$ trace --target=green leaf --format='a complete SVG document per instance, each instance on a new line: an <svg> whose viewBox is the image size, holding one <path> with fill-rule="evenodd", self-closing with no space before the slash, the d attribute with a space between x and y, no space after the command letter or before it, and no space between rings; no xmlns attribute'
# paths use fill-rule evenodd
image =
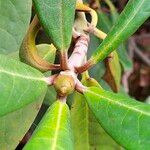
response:
<svg viewBox="0 0 150 150"><path fill-rule="evenodd" d="M56 48L63 51L63 50L67 50L70 45L72 34L72 29L74 20L75 8L75 0L33 0L39 19L43 27L47 33L48 35L52 40Z"/></svg>
<svg viewBox="0 0 150 150"><path fill-rule="evenodd" d="M33 135L27 144L25 145L24 150L29 150L33 149L40 150L46 149L47 150L63 150L61 149L69 150L73 150L73 143L70 121L70 114L68 106L64 103L59 100L58 100L49 108L44 117L37 128L33 134Z"/></svg>
<svg viewBox="0 0 150 150"><path fill-rule="evenodd" d="M149 150L150 140L149 141L150 133L150 127L149 129L150 121L150 105L139 102L124 95L111 93L100 89L95 87L96 88L88 88L84 93L85 96L89 105L89 106L95 115L97 119L102 126L116 141L127 149L145 150Z"/></svg>
<svg viewBox="0 0 150 150"><path fill-rule="evenodd" d="M54 87L53 86L49 86L47 89L46 96L45 94L44 104L49 105L49 106L53 104L51 103L55 103L53 102L56 101L56 96L57 94Z"/></svg>
<svg viewBox="0 0 150 150"><path fill-rule="evenodd" d="M113 52L112 53L112 58L106 58L105 61L106 71L103 77L103 78L111 87L114 92L118 92L120 90L121 74L121 67L119 61L118 55L116 51L115 51Z"/></svg>
<svg viewBox="0 0 150 150"><path fill-rule="evenodd" d="M18 110L8 114L7 115L0 118L0 146L2 150L14 150L22 139L26 133L28 131L36 116L39 111L40 107L44 97L44 95L41 95L36 101Z"/></svg>
<svg viewBox="0 0 150 150"><path fill-rule="evenodd" d="M99 62L99 63L94 66L94 67L89 70L90 75L94 78L99 82L104 74L105 72L105 66L103 62ZM90 41L88 51L88 55L89 57L98 46L100 43L100 39L95 36L91 35L90 37Z"/></svg>
<svg viewBox="0 0 150 150"><path fill-rule="evenodd" d="M140 26L150 15L150 8L149 1L147 0L130 0L125 8L119 17L118 21L115 24L111 30L108 35L97 49L94 53L91 59L96 63L99 61L101 61L106 57L114 50L124 41L137 30Z"/></svg>
<svg viewBox="0 0 150 150"><path fill-rule="evenodd" d="M35 69L28 66L22 63L12 59L3 55L0 55L0 94L1 92L0 101L0 116L6 115L8 113L16 110L34 101L40 96L46 93L47 87L46 82L44 76L40 72Z"/></svg>
<svg viewBox="0 0 150 150"><path fill-rule="evenodd" d="M132 66L133 65L131 60L127 54L126 49L126 43L124 42L125 43L121 43L117 50L118 55L119 57L119 61L120 61L122 65L124 70L126 71L131 70ZM112 2L109 0L105 0L105 1L108 5L110 9L112 24L116 24L115 23L119 17L119 14L116 9Z"/></svg>
<svg viewBox="0 0 150 150"><path fill-rule="evenodd" d="M111 0L105 0L106 4L109 6L111 15L112 23L113 24L116 22L119 17L119 15L116 8L115 7Z"/></svg>
<svg viewBox="0 0 150 150"><path fill-rule="evenodd" d="M56 52L56 48L51 44L38 44L40 45L36 45L38 52L39 56L43 58L45 60L46 60L51 63L54 63ZM9 57L19 61L19 52L17 51L18 52L13 52L8 55Z"/></svg>
<svg viewBox="0 0 150 150"><path fill-rule="evenodd" d="M74 96L74 102L72 106L71 112L71 116L72 120L74 134L75 140L75 150L80 150L84 149L89 150L112 150L119 150L121 147L118 145L116 143L103 129L99 124L95 118L95 117L92 112L89 108L87 104L84 96L76 92ZM98 86L94 79L90 78L85 81L84 80L85 85L90 86Z"/></svg>
<svg viewBox="0 0 150 150"><path fill-rule="evenodd" d="M124 71L128 71L132 69L133 67L132 59L130 58L129 57L127 53L126 43L124 42L125 43L121 43L117 50L118 56L119 56L119 60L124 70Z"/></svg>
<svg viewBox="0 0 150 150"><path fill-rule="evenodd" d="M0 19L1 17L0 26L0 53L3 54L7 54L14 51L18 51L21 44L24 36L26 32L30 20L31 14L31 12L32 0L0 0Z"/></svg>
<svg viewBox="0 0 150 150"><path fill-rule="evenodd" d="M35 46L37 47L39 56L40 56L45 60L46 60L51 63L54 63L56 52L56 48L51 44L40 44Z"/></svg>
<svg viewBox="0 0 150 150"><path fill-rule="evenodd" d="M98 16L98 20L97 27L103 31L103 32L108 33L110 30L112 26L112 22L111 21L107 15L106 13L102 12L102 10L99 10L98 14L97 12Z"/></svg>
<svg viewBox="0 0 150 150"><path fill-rule="evenodd" d="M103 12L101 10L98 14L98 19L99 17L98 24L99 25L97 25L99 29L100 29L106 33L108 33L110 30L112 26L116 21L118 19L119 15L115 8L111 11L111 16L112 20L108 19L110 18ZM121 43L119 47L118 47L116 51L117 51L119 58L120 63L122 64L124 70L127 71L125 70L130 70L132 67L132 62L127 53L126 43L124 42L125 43Z"/></svg>
<svg viewBox="0 0 150 150"><path fill-rule="evenodd" d="M44 94L43 94L34 102L18 110L8 114L0 118L0 141L1 149L15 149L16 147L22 139L25 134L29 129L37 114L39 110L41 105L44 98ZM54 61L56 49L52 46L47 44L39 44L41 45L37 45L38 51L40 56L50 62L52 62ZM50 104L55 100L56 96L56 95L53 94L54 90L52 87L48 87L48 91L45 97L46 97L47 100L45 101L49 104ZM15 58L15 60L19 60L19 52L14 52L8 55L10 56L8 57ZM24 124L21 123L24 122Z"/></svg>

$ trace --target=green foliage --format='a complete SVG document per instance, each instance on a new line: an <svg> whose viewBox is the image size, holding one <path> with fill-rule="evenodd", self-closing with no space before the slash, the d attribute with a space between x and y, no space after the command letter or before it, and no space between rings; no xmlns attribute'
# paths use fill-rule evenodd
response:
<svg viewBox="0 0 150 150"><path fill-rule="evenodd" d="M62 50L60 51L67 50L68 50L71 40L72 30L73 23L74 19L75 9L75 0L37 0L33 0L36 10L37 13L41 22L41 23L48 35L52 40L57 49Z"/></svg>
<svg viewBox="0 0 150 150"><path fill-rule="evenodd" d="M44 97L44 95L42 95L34 102L13 112L1 117L0 118L0 148L3 150L14 150L22 139L26 133L28 131L36 116L39 111L40 107Z"/></svg>
<svg viewBox="0 0 150 150"><path fill-rule="evenodd" d="M127 71L125 70L129 70L133 67L132 64L131 60L127 54L126 45L126 43L124 42L122 43L121 43L117 50L117 52L119 56L120 59L119 59L122 65L124 70ZM109 0L105 0L105 1L108 5L110 9L111 15L112 24L115 24L118 18L119 18L119 14L116 9L112 2Z"/></svg>
<svg viewBox="0 0 150 150"><path fill-rule="evenodd" d="M82 74L83 78L82 83L88 87L83 87L76 77L78 69L74 68L66 71L67 61L65 57L69 48L69 55L75 48L82 46L83 50L87 45L87 38L91 28L86 19L83 13L77 11L75 16L75 10L76 0L33 0L34 6L39 19L35 18L31 27L28 31L29 36L29 40L25 40L25 44L23 44L23 54L27 57L25 49L28 50L28 55L32 54L32 61L34 65L28 63L31 67L20 62L18 55L18 51L28 26L31 16L31 8L32 4L31 0L0 0L0 12L1 16L0 29L0 54L8 54L8 56L0 55L0 149L15 149L18 144L30 127L36 116L43 102L49 107L46 113L37 127L33 135L24 148L26 150L33 150L31 149L41 150L45 149L52 150L79 150L83 149L90 150L94 149L101 150L105 149L112 150L116 150L121 148L117 143L127 149L148 150L150 143L150 131L149 127L150 121L150 105L141 103L124 95L116 94L103 90L97 81L86 74ZM96 67L90 71L90 74L100 82L108 90L108 85L100 79L104 78L114 91L119 91L121 72L119 61L120 61L125 71L131 69L131 62L127 60L126 46L123 42L132 34L136 31L141 24L150 16L150 6L148 0L130 0L125 9L119 16L115 8L110 0L105 0L110 9L110 16L98 9L99 22L97 26L109 35L102 41L96 37L91 36L88 56L97 48L91 58L97 63ZM42 28L48 35L50 39L55 46L48 44L35 45L37 40L36 33ZM85 95L75 92L73 106L71 100L68 102L71 109L71 117L69 108L65 101L68 93L65 93L66 88L72 91L77 90ZM32 67L43 66L48 63L48 72L43 74ZM59 51L61 65L50 65L55 62L56 51L56 47ZM58 72L52 72L52 74L56 74L61 76L60 81L50 76L53 69L59 69ZM96 23L96 17L94 12L90 9L86 11L92 15ZM76 51L74 54L78 58L85 52ZM51 81L53 85L57 84L58 90L53 86L47 88L47 84L51 85ZM80 33L84 33L82 39L76 37ZM88 8L80 4L80 10ZM76 59L68 60L68 67L71 60L74 64ZM73 137L71 125L72 118L74 138ZM113 50L113 58L108 58ZM55 67L50 70L51 66ZM104 62L98 62L104 60Z"/></svg>
<svg viewBox="0 0 150 150"><path fill-rule="evenodd" d="M134 100L124 95L116 94L109 92L105 91L95 87L96 88L88 88L84 93L84 94L89 105L89 106L93 112L99 122L106 131L119 143L123 146L128 149L133 149L142 150L140 149L148 150L149 148L150 142L149 138L150 132L149 123L150 125L150 105L145 104Z"/></svg>
<svg viewBox="0 0 150 150"><path fill-rule="evenodd" d="M1 93L0 100L0 116L6 115L6 114L16 110L34 101L40 96L44 95L46 91L47 88L46 83L44 80L44 76L38 71L20 62L14 60L2 55L0 55L0 81L1 85L0 92Z"/></svg>
<svg viewBox="0 0 150 150"><path fill-rule="evenodd" d="M111 8L111 15L109 16L105 13L100 10L98 13L98 19L99 17L98 26L97 24L98 28L102 29L105 33L108 33L111 29L113 25L117 20L119 16L118 12L117 11L111 2L110 2L113 7L113 11ZM126 42L124 42L120 44L116 51L117 51L119 57L119 61L120 61L122 65L124 70L127 71L125 70L130 70L132 68L132 64L131 60L128 55L127 52L126 46Z"/></svg>
<svg viewBox="0 0 150 150"><path fill-rule="evenodd" d="M73 141L71 128L70 121L70 114L68 106L65 103L58 100L48 109L44 117L37 128L32 137L29 141L24 148L24 150L31 150L33 149L40 150L44 149L49 150L59 150L63 149L68 150L73 150Z"/></svg>
<svg viewBox="0 0 150 150"><path fill-rule="evenodd" d="M94 67L89 70L90 75L94 78L95 78L99 83L101 79L105 72L105 67L104 62L99 62L99 63L94 66ZM89 46L88 53L89 57L93 52L99 45L100 43L100 39L92 35L90 37L90 41Z"/></svg>
<svg viewBox="0 0 150 150"><path fill-rule="evenodd" d="M98 61L102 61L104 58L114 50L124 41L137 30L142 23L150 16L150 6L148 1L146 0L130 0L125 8L119 17L119 18L111 30L108 35L105 39L97 49L91 58L92 59L97 63Z"/></svg>
<svg viewBox="0 0 150 150"><path fill-rule="evenodd" d="M37 98L37 100L26 106L13 112L1 117L0 120L1 124L0 125L0 135L4 135L0 137L0 141L1 149L15 149L26 133L29 129L35 118L37 114L38 113L44 98L44 94ZM39 55L44 59L50 62L54 62L55 54L56 50L51 44L51 46L47 44L39 44L41 45L37 45ZM52 94L54 93L54 89L51 88L53 87L48 87L45 97L44 103L49 104L51 104L55 99L56 98L56 94ZM11 54L10 53L9 57L13 58L18 61L19 60L19 56L18 52L15 52Z"/></svg>
<svg viewBox="0 0 150 150"><path fill-rule="evenodd" d="M83 150L81 149L92 150L96 149L99 150L107 150L105 149L114 150L119 150L121 147L114 142L111 138L103 129L99 124L95 118L95 117L92 112L89 108L84 96L76 92L74 95L74 102L71 109L71 115L73 127L74 134L75 140L75 150ZM85 86L98 86L100 89L100 85L92 78L82 80Z"/></svg>
<svg viewBox="0 0 150 150"><path fill-rule="evenodd" d="M7 54L11 52L18 51L23 39L25 32L26 34L27 29L30 19L31 15L31 11L32 1L30 0L0 0L0 39L0 54Z"/></svg>

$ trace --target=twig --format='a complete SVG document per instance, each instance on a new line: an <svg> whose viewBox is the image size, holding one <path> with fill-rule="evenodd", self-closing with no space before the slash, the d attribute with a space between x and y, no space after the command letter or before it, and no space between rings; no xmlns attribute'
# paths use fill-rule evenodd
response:
<svg viewBox="0 0 150 150"><path fill-rule="evenodd" d="M68 62L68 55L66 51L62 52L60 52L60 65L62 70L68 70L69 69Z"/></svg>
<svg viewBox="0 0 150 150"><path fill-rule="evenodd" d="M75 45L74 50L72 54L69 59L69 66L70 70L74 70L74 68L81 66L83 63L83 61L87 53L89 41L89 36L87 35L88 36L84 35L81 35L78 39Z"/></svg>

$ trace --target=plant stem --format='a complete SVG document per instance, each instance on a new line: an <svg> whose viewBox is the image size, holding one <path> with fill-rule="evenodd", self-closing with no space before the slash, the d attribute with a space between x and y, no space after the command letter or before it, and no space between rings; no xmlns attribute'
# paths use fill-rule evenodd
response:
<svg viewBox="0 0 150 150"><path fill-rule="evenodd" d="M72 54L69 59L69 67L72 71L73 70L77 67L81 66L83 63L84 59L87 54L88 47L89 41L89 36L87 35L88 36L84 35L81 35L77 40L76 44L75 45L74 50Z"/></svg>
<svg viewBox="0 0 150 150"><path fill-rule="evenodd" d="M101 39L105 39L107 35L107 34L97 28L94 28L93 33L94 35Z"/></svg>
<svg viewBox="0 0 150 150"><path fill-rule="evenodd" d="M68 70L69 69L68 64L68 56L67 52L63 51L65 52L61 52L60 55L60 61L61 69L64 70Z"/></svg>

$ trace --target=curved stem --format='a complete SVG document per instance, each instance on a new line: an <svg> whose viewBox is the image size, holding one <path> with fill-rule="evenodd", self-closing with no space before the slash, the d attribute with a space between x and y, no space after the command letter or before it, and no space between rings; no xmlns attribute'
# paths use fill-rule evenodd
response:
<svg viewBox="0 0 150 150"><path fill-rule="evenodd" d="M107 35L107 34L95 27L92 33L96 36L101 39L105 39Z"/></svg>
<svg viewBox="0 0 150 150"><path fill-rule="evenodd" d="M92 19L90 24L92 27L96 27L98 21L98 17L96 11L93 9L81 3L78 3L77 1L76 8L77 11L82 11L86 13L89 13L90 14ZM84 29L87 30L89 29Z"/></svg>

